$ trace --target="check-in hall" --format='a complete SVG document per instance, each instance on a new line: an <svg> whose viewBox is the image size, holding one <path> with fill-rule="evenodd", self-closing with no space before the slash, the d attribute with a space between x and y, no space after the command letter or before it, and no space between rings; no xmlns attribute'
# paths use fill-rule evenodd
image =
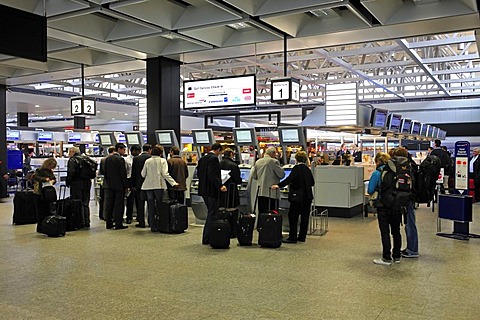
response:
<svg viewBox="0 0 480 320"><path fill-rule="evenodd" d="M469 0L0 0L0 110L0 191L0 319L478 319L480 281L475 275L480 264L479 211L480 196L479 77L480 64L477 33L480 28L479 1Z"/></svg>

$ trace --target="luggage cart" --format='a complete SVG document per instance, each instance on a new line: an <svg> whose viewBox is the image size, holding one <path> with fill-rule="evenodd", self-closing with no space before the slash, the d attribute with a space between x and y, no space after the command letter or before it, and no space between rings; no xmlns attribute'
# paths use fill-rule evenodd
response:
<svg viewBox="0 0 480 320"><path fill-rule="evenodd" d="M313 205L312 205L310 213L309 226L309 230L308 234L310 235L321 236L325 235L328 231L328 210L326 209L322 211L318 212L320 211Z"/></svg>

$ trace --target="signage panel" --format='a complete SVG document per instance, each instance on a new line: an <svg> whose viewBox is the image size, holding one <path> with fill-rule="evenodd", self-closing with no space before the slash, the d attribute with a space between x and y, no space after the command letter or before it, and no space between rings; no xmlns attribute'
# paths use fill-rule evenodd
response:
<svg viewBox="0 0 480 320"><path fill-rule="evenodd" d="M455 189L460 190L468 190L468 173L469 169L470 147L470 143L467 141L457 141L455 144Z"/></svg>

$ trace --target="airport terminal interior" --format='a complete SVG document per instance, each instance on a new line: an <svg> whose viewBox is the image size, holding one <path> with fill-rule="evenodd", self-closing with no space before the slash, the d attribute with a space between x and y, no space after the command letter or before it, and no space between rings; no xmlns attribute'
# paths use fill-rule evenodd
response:
<svg viewBox="0 0 480 320"><path fill-rule="evenodd" d="M0 20L5 28L0 34L0 110L0 136L0 183L0 319L421 319L479 319L480 220L479 185L475 183L472 157L480 145L480 60L479 51L480 1L469 0L0 0ZM50 156L56 159L54 188L60 201L60 186L66 184L68 153L74 146L99 164L110 146L123 142L128 147L160 143L167 151L176 146L188 169L185 197L188 214L187 229L179 233L158 233L125 220L126 230L107 229L100 215L104 176L97 172L90 190L90 225L54 238L37 232L35 222L14 223L14 198L19 194L33 198L31 176ZM273 146L286 178L292 172L297 152L305 150L315 183L307 241L283 244L277 248L260 247L258 230L254 230L252 246L240 246L234 236L228 249L215 249L201 243L208 208L199 193L198 162L216 142L232 150L240 171L238 212L259 214L256 200L257 180L252 178L252 167ZM429 200L419 204L416 213L420 256L405 258L388 266L372 263L383 255L376 209L370 205L367 189L377 154L404 145L417 165L427 160L436 139L447 149L453 164L449 170L441 170ZM283 237L288 237L289 186L276 193ZM406 248L405 225L401 223L402 249ZM21 215L37 215L35 210Z"/></svg>

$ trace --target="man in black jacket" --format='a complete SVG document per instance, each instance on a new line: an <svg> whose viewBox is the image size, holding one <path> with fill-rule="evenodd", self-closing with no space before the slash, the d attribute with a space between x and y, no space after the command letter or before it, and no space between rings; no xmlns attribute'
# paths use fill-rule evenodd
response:
<svg viewBox="0 0 480 320"><path fill-rule="evenodd" d="M441 146L441 141L437 139L434 143L435 143L435 147L431 152L430 154L436 156L440 159L441 163L441 168L443 168L444 169L443 178L444 179L441 188L441 193L445 193L445 189L449 190L448 189L448 174L447 170L450 163L450 159L447 152L442 149ZM445 187L446 184L446 189Z"/></svg>
<svg viewBox="0 0 480 320"><path fill-rule="evenodd" d="M220 169L223 170L230 171L230 177L225 183L226 188L234 188L227 193L222 193L220 196L220 206L225 206L227 201L228 202L226 207L233 208L237 207L239 204L239 194L237 186L241 184L242 182L240 171L238 164L233 161L234 155L234 151L229 148L224 150L223 158L220 162ZM224 198L228 195L229 199Z"/></svg>
<svg viewBox="0 0 480 320"><path fill-rule="evenodd" d="M214 143L211 148L210 152L199 160L197 168L197 172L199 181L198 193L203 199L207 207L207 216L203 232L202 244L207 245L210 243L210 227L213 220L218 217L219 199L219 192L227 192L227 188L222 184L221 178L221 174L218 157L222 150L222 146L218 143Z"/></svg>
<svg viewBox="0 0 480 320"><path fill-rule="evenodd" d="M152 146L149 144L144 144L142 149L143 151L142 153L133 159L132 170L131 177L137 212L137 222L136 227L145 228L145 204L146 198L145 193L141 189L144 179L141 175L141 172L144 166L146 160L150 158L151 154Z"/></svg>
<svg viewBox="0 0 480 320"><path fill-rule="evenodd" d="M115 146L115 152L105 160L105 179L108 186L105 190L105 193L107 201L105 209L106 228L111 230L114 226L112 224L112 215L115 224L115 230L126 229L128 226L123 225L123 215L125 206L124 205L125 192L129 190L129 183L127 177L125 161L123 157L127 147L122 143L117 143Z"/></svg>

